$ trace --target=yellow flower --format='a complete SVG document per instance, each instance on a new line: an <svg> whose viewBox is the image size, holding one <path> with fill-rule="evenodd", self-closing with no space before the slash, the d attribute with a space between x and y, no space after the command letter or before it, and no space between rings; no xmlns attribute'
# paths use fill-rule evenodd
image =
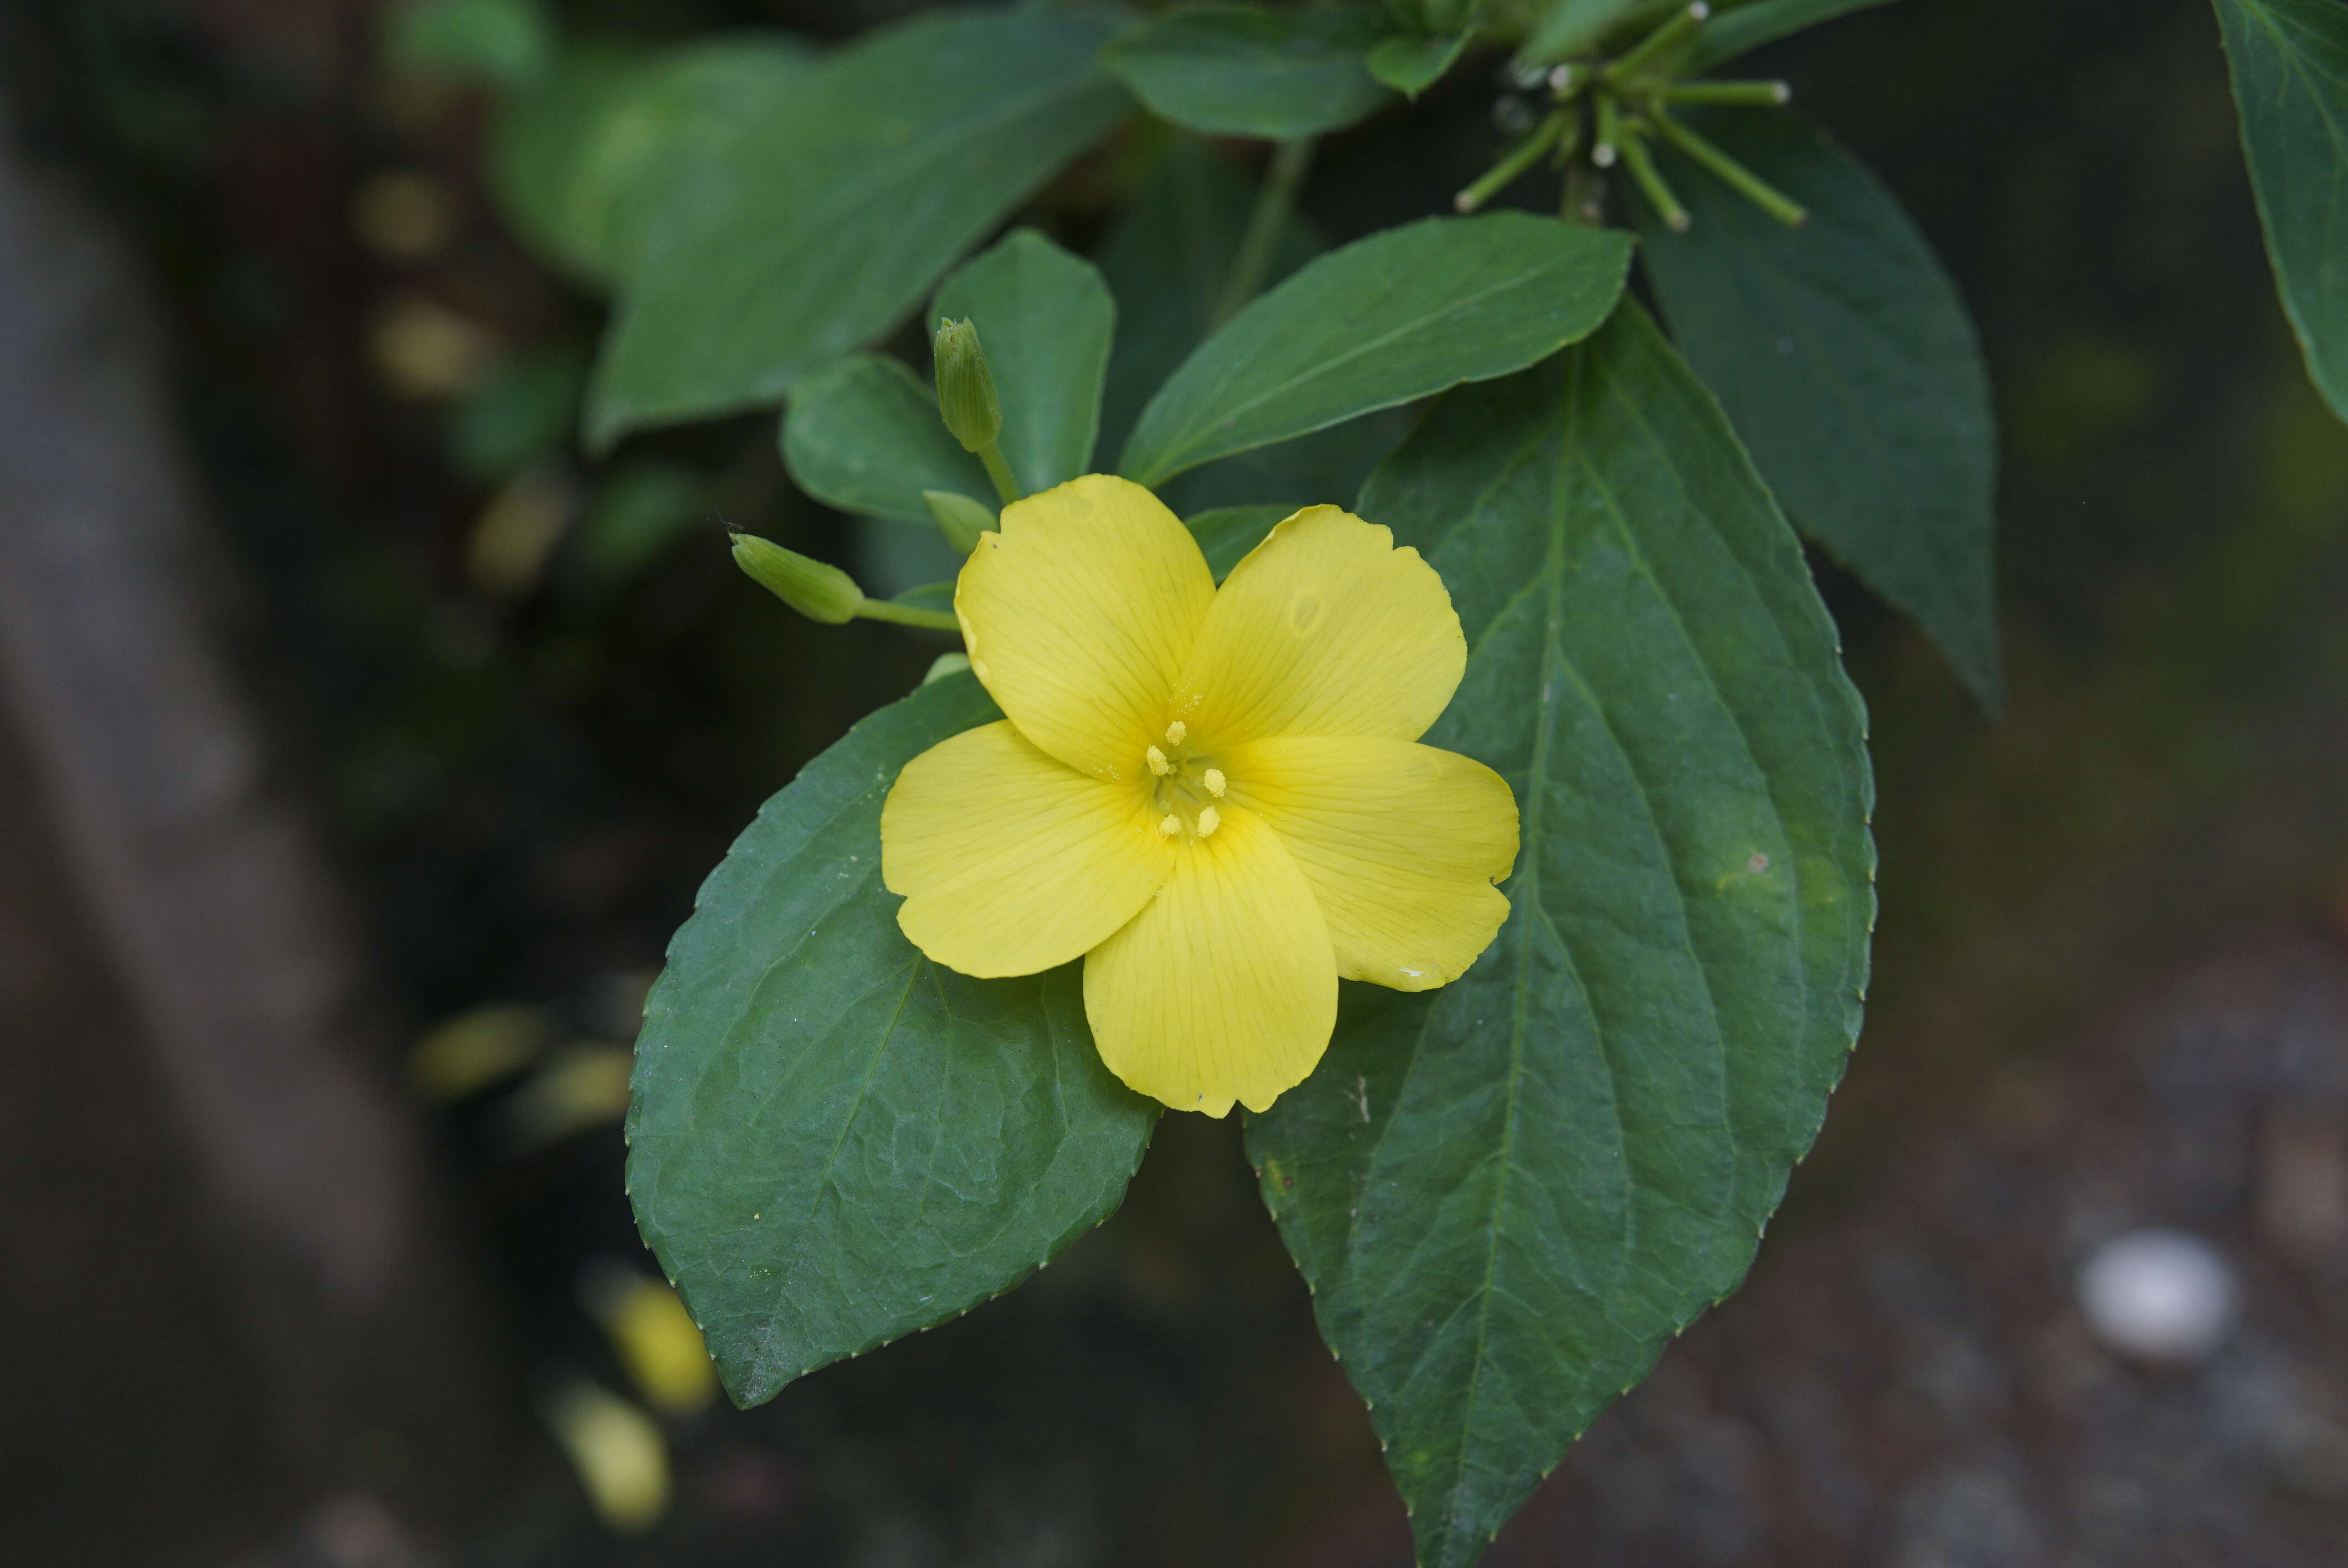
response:
<svg viewBox="0 0 2348 1568"><path fill-rule="evenodd" d="M1496 773L1467 758L1415 743L1448 703L1465 671L1466 643L1440 578L1412 548L1394 548L1389 531L1327 505L1289 517L1231 572L1220 592L1190 533L1148 489L1095 474L1008 506L962 570L954 600L974 672L1008 717L938 743L905 766L882 812L883 874L907 938L939 964L975 977L1025 976L1084 957L1086 1010L1104 1062L1130 1087L1176 1108L1225 1115L1235 1100L1259 1112L1309 1074L1331 1040L1340 976L1406 990L1430 989L1461 975L1496 935L1509 904L1493 885L1510 872L1519 841L1514 797Z"/></svg>

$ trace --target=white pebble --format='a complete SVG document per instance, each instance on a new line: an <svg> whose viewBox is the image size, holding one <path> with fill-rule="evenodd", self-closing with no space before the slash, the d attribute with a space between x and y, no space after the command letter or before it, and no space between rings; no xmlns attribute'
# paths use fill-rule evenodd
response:
<svg viewBox="0 0 2348 1568"><path fill-rule="evenodd" d="M2232 1326L2238 1290L2232 1268L2214 1248L2195 1235L2169 1229L2147 1228L2127 1233L2103 1243L2088 1256L2076 1280L2079 1305L2094 1335L2111 1351L2144 1359L2167 1362L2199 1362L2215 1352Z"/></svg>

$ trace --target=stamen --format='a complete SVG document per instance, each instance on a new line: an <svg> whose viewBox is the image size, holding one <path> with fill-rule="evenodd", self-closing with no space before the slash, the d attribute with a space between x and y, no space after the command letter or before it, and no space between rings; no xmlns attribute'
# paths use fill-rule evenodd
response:
<svg viewBox="0 0 2348 1568"><path fill-rule="evenodd" d="M1203 780L1206 788L1210 795L1220 798L1225 794L1227 781L1221 770L1210 767L1205 773Z"/></svg>
<svg viewBox="0 0 2348 1568"><path fill-rule="evenodd" d="M1159 776L1167 776L1171 771L1171 765L1164 753L1157 745L1152 745L1146 751L1146 760L1151 774Z"/></svg>
<svg viewBox="0 0 2348 1568"><path fill-rule="evenodd" d="M1178 816L1169 813L1162 817L1158 825L1158 831L1162 835L1170 837L1179 834L1182 826Z"/></svg>
<svg viewBox="0 0 2348 1568"><path fill-rule="evenodd" d="M1211 835L1220 825L1220 813L1210 804L1200 811L1198 820L1198 831L1200 837Z"/></svg>
<svg viewBox="0 0 2348 1568"><path fill-rule="evenodd" d="M1166 732L1166 737L1169 743L1177 746L1182 745L1187 737L1187 725L1181 721L1178 720L1169 723Z"/></svg>

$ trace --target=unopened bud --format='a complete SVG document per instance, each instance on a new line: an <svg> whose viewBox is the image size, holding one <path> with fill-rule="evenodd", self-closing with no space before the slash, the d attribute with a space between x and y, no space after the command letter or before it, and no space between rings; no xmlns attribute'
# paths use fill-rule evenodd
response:
<svg viewBox="0 0 2348 1568"><path fill-rule="evenodd" d="M1000 405L989 365L973 324L968 319L959 322L942 319L933 344L937 392L943 423L965 450L976 454L994 445L1001 431Z"/></svg>
<svg viewBox="0 0 2348 1568"><path fill-rule="evenodd" d="M855 616L865 597L854 580L840 569L798 554L757 536L737 532L731 542L735 561L745 573L786 603L811 620L829 624L845 623Z"/></svg>
<svg viewBox="0 0 2348 1568"><path fill-rule="evenodd" d="M934 519L949 544L958 552L966 555L976 549L981 534L997 528L997 512L981 502L958 493L926 489L922 493Z"/></svg>

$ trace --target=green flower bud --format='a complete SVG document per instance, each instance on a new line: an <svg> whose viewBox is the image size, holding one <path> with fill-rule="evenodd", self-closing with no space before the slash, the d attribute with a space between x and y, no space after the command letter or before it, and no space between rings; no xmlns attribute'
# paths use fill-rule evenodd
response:
<svg viewBox="0 0 2348 1568"><path fill-rule="evenodd" d="M965 450L976 454L995 445L1002 425L999 401L988 363L973 323L966 319L959 323L942 319L933 344L937 392L943 423Z"/></svg>
<svg viewBox="0 0 2348 1568"><path fill-rule="evenodd" d="M975 549L981 534L996 528L998 518L994 509L975 499L958 493L926 489L922 493L936 523L951 546L964 556Z"/></svg>
<svg viewBox="0 0 2348 1568"><path fill-rule="evenodd" d="M856 582L840 569L793 552L760 537L736 531L732 540L732 553L739 569L796 610L816 621L838 625L854 618L865 598Z"/></svg>

